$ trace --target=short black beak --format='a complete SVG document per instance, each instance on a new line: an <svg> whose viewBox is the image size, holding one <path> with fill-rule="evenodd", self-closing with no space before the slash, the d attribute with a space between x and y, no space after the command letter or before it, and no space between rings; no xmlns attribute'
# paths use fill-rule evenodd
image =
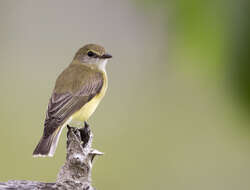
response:
<svg viewBox="0 0 250 190"><path fill-rule="evenodd" d="M108 59L112 58L112 55L107 53L105 54L104 54L100 57L103 59Z"/></svg>

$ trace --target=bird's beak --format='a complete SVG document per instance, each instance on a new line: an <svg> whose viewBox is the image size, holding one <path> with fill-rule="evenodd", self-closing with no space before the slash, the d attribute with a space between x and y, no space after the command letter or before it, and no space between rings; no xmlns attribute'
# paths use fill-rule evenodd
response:
<svg viewBox="0 0 250 190"><path fill-rule="evenodd" d="M104 59L108 59L112 58L112 55L107 53L105 54L103 54L100 58Z"/></svg>

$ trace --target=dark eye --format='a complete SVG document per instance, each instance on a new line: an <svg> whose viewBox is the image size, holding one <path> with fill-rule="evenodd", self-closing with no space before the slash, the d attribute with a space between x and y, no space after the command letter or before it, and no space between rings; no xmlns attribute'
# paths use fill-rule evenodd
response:
<svg viewBox="0 0 250 190"><path fill-rule="evenodd" d="M89 57L93 57L95 54L91 51L90 51L87 53Z"/></svg>

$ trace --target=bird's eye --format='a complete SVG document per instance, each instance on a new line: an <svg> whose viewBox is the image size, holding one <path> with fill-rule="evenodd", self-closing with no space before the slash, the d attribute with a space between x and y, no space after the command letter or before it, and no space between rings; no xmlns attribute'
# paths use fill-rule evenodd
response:
<svg viewBox="0 0 250 190"><path fill-rule="evenodd" d="M93 57L95 54L91 51L90 51L87 53L89 57Z"/></svg>

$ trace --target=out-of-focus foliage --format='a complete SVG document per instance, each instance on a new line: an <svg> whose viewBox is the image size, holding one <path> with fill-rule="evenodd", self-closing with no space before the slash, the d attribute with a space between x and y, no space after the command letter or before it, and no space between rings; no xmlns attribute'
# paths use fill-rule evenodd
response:
<svg viewBox="0 0 250 190"><path fill-rule="evenodd" d="M250 68L250 23L248 20L250 13L249 6L250 8L250 1L240 1L240 4L235 3L235 10L231 17L233 24L234 22L234 27L232 27L232 44L230 49L231 55L229 60L231 68L231 76L235 91L240 93L235 94L244 98L239 102L247 106L247 111L250 112L250 72L249 74Z"/></svg>
<svg viewBox="0 0 250 190"><path fill-rule="evenodd" d="M209 75L217 80L223 78L227 79L228 86L235 97L245 108L250 109L250 76L249 72L250 68L250 60L249 56L250 48L250 25L248 19L250 15L249 10L249 1L245 0L233 1L217 0L205 1L191 0L187 1L183 0L172 1L164 0L159 0L153 1L149 0L143 1L137 0L138 5L144 5L146 11L151 11L154 6L153 10L155 13L160 10L163 16L165 16L165 21L168 22L172 32L173 41L168 41L176 48L174 52L177 58L176 62L181 63L193 70L197 70Z"/></svg>

